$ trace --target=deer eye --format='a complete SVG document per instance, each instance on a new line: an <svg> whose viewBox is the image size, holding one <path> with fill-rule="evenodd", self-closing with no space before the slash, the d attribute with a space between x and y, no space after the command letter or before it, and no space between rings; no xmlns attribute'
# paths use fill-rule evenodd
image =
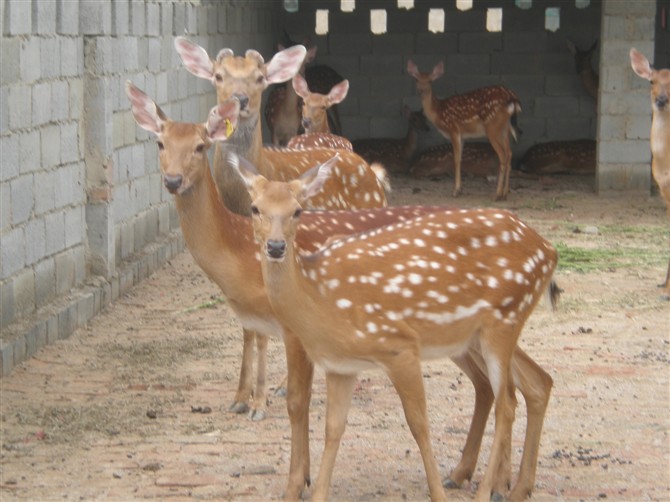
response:
<svg viewBox="0 0 670 502"><path fill-rule="evenodd" d="M200 143L202 144L198 144L195 150L196 153L203 153L205 149L205 147L204 143Z"/></svg>
<svg viewBox="0 0 670 502"><path fill-rule="evenodd" d="M293 215L294 218L299 218L301 215L303 210L301 208L297 208L299 209L296 209Z"/></svg>
<svg viewBox="0 0 670 502"><path fill-rule="evenodd" d="M257 82L258 84L262 84L266 78L262 75L257 78Z"/></svg>
<svg viewBox="0 0 670 502"><path fill-rule="evenodd" d="M217 73L215 76L216 81L218 82L222 82L223 80L223 78L221 74Z"/></svg>
<svg viewBox="0 0 670 502"><path fill-rule="evenodd" d="M157 141L157 145L159 150L164 150L164 145L162 141Z"/></svg>
<svg viewBox="0 0 670 502"><path fill-rule="evenodd" d="M260 212L257 206L256 205L252 205L251 208L251 213L256 216L260 214Z"/></svg>

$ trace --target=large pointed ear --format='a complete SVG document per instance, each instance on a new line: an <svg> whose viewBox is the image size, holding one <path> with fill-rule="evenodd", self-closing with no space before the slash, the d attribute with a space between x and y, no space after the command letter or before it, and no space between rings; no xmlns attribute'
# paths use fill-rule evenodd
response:
<svg viewBox="0 0 670 502"><path fill-rule="evenodd" d="M349 88L349 80L344 80L332 87L328 95L329 100L331 104L338 104L346 98Z"/></svg>
<svg viewBox="0 0 670 502"><path fill-rule="evenodd" d="M324 163L310 169L301 175L298 179L293 182L298 184L299 191L296 196L301 204L320 192L326 182L330 177L333 169L340 157L337 154Z"/></svg>
<svg viewBox="0 0 670 502"><path fill-rule="evenodd" d="M240 106L238 99L230 99L212 108L208 116L208 120L205 124L209 138L213 141L224 141L230 137L236 129L239 115Z"/></svg>
<svg viewBox="0 0 670 502"><path fill-rule="evenodd" d="M310 95L310 91L306 81L304 77L300 74L296 74L292 80L292 84L295 91L297 95L304 99L306 99Z"/></svg>
<svg viewBox="0 0 670 502"><path fill-rule="evenodd" d="M433 81L437 79L444 74L444 65L443 61L439 61L434 67L430 76L430 80Z"/></svg>
<svg viewBox="0 0 670 502"><path fill-rule="evenodd" d="M412 60L408 60L407 65L407 73L411 76L416 79L418 79L419 72L417 66Z"/></svg>
<svg viewBox="0 0 670 502"><path fill-rule="evenodd" d="M155 134L159 134L164 124L168 119L161 109L156 105L154 101L141 90L135 86L130 81L126 81L125 89L128 97L131 103L131 110L138 125L144 129Z"/></svg>
<svg viewBox="0 0 670 502"><path fill-rule="evenodd" d="M631 48L630 53L630 58L632 67L636 74L645 79L650 80L652 79L653 71L647 58L634 48Z"/></svg>
<svg viewBox="0 0 670 502"><path fill-rule="evenodd" d="M300 45L295 45L275 54L271 61L267 63L266 68L268 83L282 83L292 78L299 70L305 58L306 50L304 46Z"/></svg>
<svg viewBox="0 0 670 502"><path fill-rule="evenodd" d="M182 36L175 37L174 45L186 69L194 75L203 79L212 80L214 75L213 70L213 65L211 60L205 49Z"/></svg>

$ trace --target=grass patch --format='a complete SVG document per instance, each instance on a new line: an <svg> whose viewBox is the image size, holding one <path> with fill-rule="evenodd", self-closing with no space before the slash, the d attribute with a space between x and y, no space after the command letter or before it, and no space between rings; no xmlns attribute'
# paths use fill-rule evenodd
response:
<svg viewBox="0 0 670 502"><path fill-rule="evenodd" d="M583 273L598 271L611 271L624 268L636 268L648 266L660 266L667 257L657 249L653 248L626 247L588 248L567 245L563 241L554 245L559 252L559 261L558 266L559 270L568 270Z"/></svg>

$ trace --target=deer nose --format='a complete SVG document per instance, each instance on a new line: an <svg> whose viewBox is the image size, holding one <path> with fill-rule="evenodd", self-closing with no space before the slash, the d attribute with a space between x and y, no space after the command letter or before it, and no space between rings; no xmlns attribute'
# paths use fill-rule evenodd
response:
<svg viewBox="0 0 670 502"><path fill-rule="evenodd" d="M182 175L178 175L174 176L164 175L164 184L168 191L172 193L176 192L180 187L182 183L183 179Z"/></svg>
<svg viewBox="0 0 670 502"><path fill-rule="evenodd" d="M268 240L266 246L266 251L268 256L272 258L277 259L283 258L286 252L286 242L283 240Z"/></svg>
<svg viewBox="0 0 670 502"><path fill-rule="evenodd" d="M655 98L656 103L656 106L661 110L662 110L667 106L668 102L668 96L666 95L660 95Z"/></svg>
<svg viewBox="0 0 670 502"><path fill-rule="evenodd" d="M247 108L249 101L249 97L245 95L241 94L234 94L233 97L237 99L239 101L240 107L241 110L245 110Z"/></svg>

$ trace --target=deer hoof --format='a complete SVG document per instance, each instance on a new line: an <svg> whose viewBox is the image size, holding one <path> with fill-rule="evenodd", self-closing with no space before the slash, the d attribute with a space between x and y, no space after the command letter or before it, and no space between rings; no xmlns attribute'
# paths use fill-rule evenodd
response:
<svg viewBox="0 0 670 502"><path fill-rule="evenodd" d="M495 492L494 491L491 495L491 502L505 502L506 498L502 494Z"/></svg>
<svg viewBox="0 0 670 502"><path fill-rule="evenodd" d="M444 480L443 483L443 487L447 489L459 489L460 485L451 479L447 478L449 479Z"/></svg>
<svg viewBox="0 0 670 502"><path fill-rule="evenodd" d="M249 411L249 407L247 403L241 402L235 402L229 407L229 411L230 411L237 414L243 414L248 412Z"/></svg>
<svg viewBox="0 0 670 502"><path fill-rule="evenodd" d="M253 421L261 421L265 419L266 417L266 412L263 410L251 410L249 414L249 418Z"/></svg>
<svg viewBox="0 0 670 502"><path fill-rule="evenodd" d="M286 387L280 386L274 391L274 395L278 397L286 397L287 395L287 391Z"/></svg>

